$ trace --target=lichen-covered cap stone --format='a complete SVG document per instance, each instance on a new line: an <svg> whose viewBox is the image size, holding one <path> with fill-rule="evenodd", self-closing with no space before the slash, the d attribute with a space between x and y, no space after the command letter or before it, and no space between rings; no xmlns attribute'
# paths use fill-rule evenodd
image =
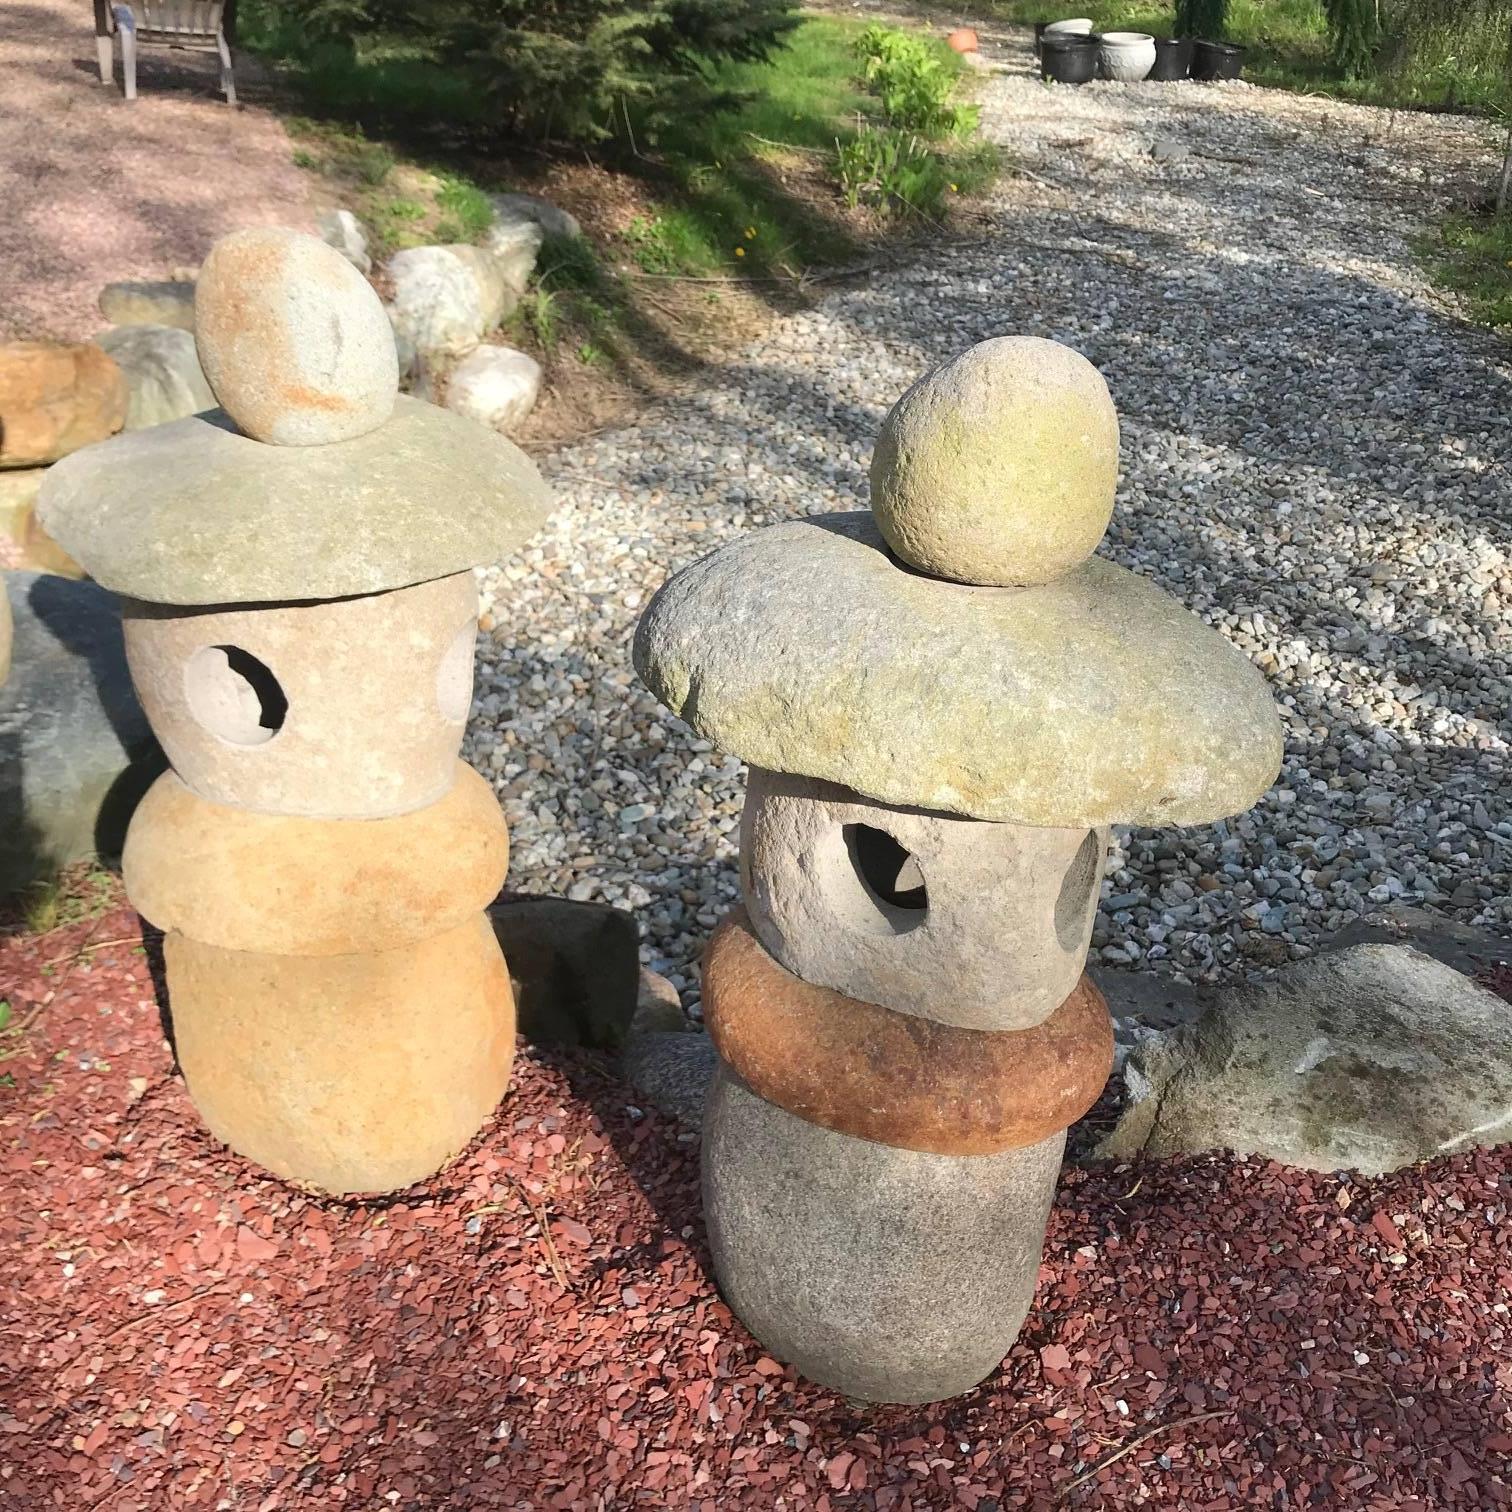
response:
<svg viewBox="0 0 1512 1512"><path fill-rule="evenodd" d="M871 463L871 506L886 542L901 559L924 572L967 584L1030 585L1048 582L1069 572L1095 551L1111 518L1117 479L1120 431L1116 411L1103 377L1091 363L1068 347L1039 337L1003 337L983 342L926 375L903 395L883 422Z"/></svg>
<svg viewBox="0 0 1512 1512"><path fill-rule="evenodd" d="M247 437L284 446L317 446L350 440L378 428L391 416L398 390L398 367L392 329L374 288L338 251L319 239L283 228L267 227L235 232L214 244L196 281L194 326L201 367L221 406Z"/></svg>
<svg viewBox="0 0 1512 1512"><path fill-rule="evenodd" d="M531 459L505 438L446 410L401 395L388 422L351 440L306 447L264 445L240 433L220 410L149 428L74 453L48 470L36 508L46 531L106 588L143 601L187 605L332 598L401 588L500 560L528 539L549 513L550 495Z"/></svg>
<svg viewBox="0 0 1512 1512"><path fill-rule="evenodd" d="M1034 825L1181 824L1207 821L1245 810L1274 781L1283 751L1280 724L1264 679L1241 652L1145 579L1095 556L1051 583L1021 590L945 583L898 566L870 513L852 511L769 527L724 546L665 583L645 612L635 640L635 665L652 692L703 736L754 765L842 784L880 802Z"/></svg>

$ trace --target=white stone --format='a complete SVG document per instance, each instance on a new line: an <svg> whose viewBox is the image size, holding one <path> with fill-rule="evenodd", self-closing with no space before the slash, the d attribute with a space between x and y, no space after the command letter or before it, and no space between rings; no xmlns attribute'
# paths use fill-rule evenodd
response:
<svg viewBox="0 0 1512 1512"><path fill-rule="evenodd" d="M497 261L504 281L517 295L523 294L535 269L544 237L541 227L533 219L497 219L484 235L483 246Z"/></svg>
<svg viewBox="0 0 1512 1512"><path fill-rule="evenodd" d="M332 209L321 213L317 222L322 238L345 257L363 275L370 273L372 264L366 235L360 222L351 211L344 209Z"/></svg>
<svg viewBox="0 0 1512 1512"><path fill-rule="evenodd" d="M511 348L498 346L480 346L460 363L451 375L446 396L446 407L501 433L510 434L516 431L532 411L539 394L542 378L542 369L530 356Z"/></svg>
<svg viewBox="0 0 1512 1512"><path fill-rule="evenodd" d="M221 404L245 435L284 446L317 446L353 439L375 429L390 417L398 390L397 361L392 333L374 288L337 251L315 238L268 226L232 233L214 245L199 274L195 309L197 349L204 374Z"/></svg>
<svg viewBox="0 0 1512 1512"><path fill-rule="evenodd" d="M395 290L389 311L398 346L411 348L422 362L464 357L478 346L489 327L489 309L475 270L445 246L426 246L400 251L386 265Z"/></svg>

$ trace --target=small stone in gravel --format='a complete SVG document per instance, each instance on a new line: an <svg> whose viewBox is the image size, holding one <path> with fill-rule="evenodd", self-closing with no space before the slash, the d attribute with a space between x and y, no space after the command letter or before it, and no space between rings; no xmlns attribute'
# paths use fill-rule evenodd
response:
<svg viewBox="0 0 1512 1512"><path fill-rule="evenodd" d="M214 245L199 274L195 309L197 346L205 375L221 404L243 432L254 439L285 446L317 446L354 439L382 425L391 415L398 390L397 358L390 324L374 289L337 250L314 238L271 226L234 233Z"/></svg>

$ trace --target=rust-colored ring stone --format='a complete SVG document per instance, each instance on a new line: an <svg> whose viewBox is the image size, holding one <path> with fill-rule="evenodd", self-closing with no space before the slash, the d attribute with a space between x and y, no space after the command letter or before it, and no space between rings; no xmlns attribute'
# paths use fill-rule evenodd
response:
<svg viewBox="0 0 1512 1512"><path fill-rule="evenodd" d="M869 1003L803 981L782 967L755 938L743 909L737 909L717 928L705 952L702 971L704 1021L720 1056L758 1095L816 1125L894 1147L947 1155L984 1155L1032 1145L1070 1125L1097 1101L1112 1066L1113 1033L1105 999L1087 975L1047 1020L1031 1029L995 1032L953 1027Z"/></svg>

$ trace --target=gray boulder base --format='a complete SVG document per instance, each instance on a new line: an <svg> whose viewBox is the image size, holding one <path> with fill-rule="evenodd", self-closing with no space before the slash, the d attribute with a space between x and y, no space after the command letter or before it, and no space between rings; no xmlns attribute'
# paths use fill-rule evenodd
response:
<svg viewBox="0 0 1512 1512"><path fill-rule="evenodd" d="M0 692L0 895L9 894L75 860L118 852L137 800L166 764L131 688L115 597L95 585L43 573L5 573L3 578L15 627L10 675Z"/></svg>
<svg viewBox="0 0 1512 1512"><path fill-rule="evenodd" d="M977 1385L997 1367L1010 1347L1030 1306L1064 1141L1063 1132L1028 1148L982 1157L951 1157L896 1149L817 1127L758 1097L721 1063L708 1097L703 1136L703 1199L718 1284L729 1305L768 1350L820 1384L864 1400L918 1404L952 1397Z"/></svg>
<svg viewBox="0 0 1512 1512"><path fill-rule="evenodd" d="M1098 1154L1108 1156L1159 1155L1227 1149L1313 1170L1351 1169L1373 1176L1434 1157L1512 1140L1512 1006L1446 965L1405 946L1365 943L1298 963L1266 982L1230 988L1198 1021L1145 1041L1131 1053L1124 1072L1131 1103Z"/></svg>
<svg viewBox="0 0 1512 1512"><path fill-rule="evenodd" d="M194 335L184 328L143 324L118 327L102 334L96 343L114 358L127 380L128 404L124 429L129 431L144 429L215 409L218 403L201 368Z"/></svg>

